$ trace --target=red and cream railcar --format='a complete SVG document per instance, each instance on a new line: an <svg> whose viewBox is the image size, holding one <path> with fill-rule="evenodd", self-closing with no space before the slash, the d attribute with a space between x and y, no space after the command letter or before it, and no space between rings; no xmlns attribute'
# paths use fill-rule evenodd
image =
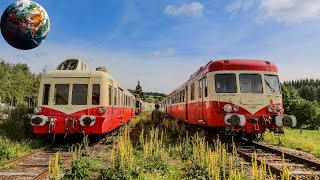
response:
<svg viewBox="0 0 320 180"><path fill-rule="evenodd" d="M225 60L211 61L190 76L189 80L171 93L166 100L161 103L163 110L169 115L190 124L214 127L224 131L227 134L234 134L237 132L256 134L262 133L268 128L277 132L282 132L283 126L295 126L297 122L295 117L291 115L285 115L282 105L282 99L281 90L278 77L278 70L276 65L268 61L256 60L245 60L238 59L234 60Z"/></svg>
<svg viewBox="0 0 320 180"><path fill-rule="evenodd" d="M127 122L135 116L135 97L117 82L105 68L93 70L87 70L87 66L83 61L76 59L68 59L60 64L56 70L45 73L41 76L38 100L38 105L34 110L34 114L31 119L31 123L33 126L33 133L38 134L46 134L50 133L63 134L75 134L79 133L92 134L102 134L107 133L113 130Z"/></svg>

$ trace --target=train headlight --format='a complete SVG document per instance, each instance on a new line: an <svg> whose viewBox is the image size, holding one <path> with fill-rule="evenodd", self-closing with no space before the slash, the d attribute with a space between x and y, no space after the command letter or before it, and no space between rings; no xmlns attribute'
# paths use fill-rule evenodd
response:
<svg viewBox="0 0 320 180"><path fill-rule="evenodd" d="M31 122L30 122L32 126L41 126L46 125L44 124L48 121L48 117L41 115L33 115L31 118Z"/></svg>
<svg viewBox="0 0 320 180"><path fill-rule="evenodd" d="M98 113L102 115L106 112L106 108L104 107L99 107L98 109Z"/></svg>
<svg viewBox="0 0 320 180"><path fill-rule="evenodd" d="M239 106L235 105L233 108L234 113L235 112L238 112L239 110Z"/></svg>
<svg viewBox="0 0 320 180"><path fill-rule="evenodd" d="M268 106L267 111L268 109L268 112L272 113L274 109L272 106Z"/></svg>
<svg viewBox="0 0 320 180"><path fill-rule="evenodd" d="M230 113L232 110L232 106L229 104L225 104L223 108L225 112Z"/></svg>
<svg viewBox="0 0 320 180"><path fill-rule="evenodd" d="M38 106L33 109L35 110L33 110L35 115L40 114L42 112L42 108L39 106Z"/></svg>
<svg viewBox="0 0 320 180"><path fill-rule="evenodd" d="M275 106L274 111L278 113L281 112L282 108L281 106Z"/></svg>

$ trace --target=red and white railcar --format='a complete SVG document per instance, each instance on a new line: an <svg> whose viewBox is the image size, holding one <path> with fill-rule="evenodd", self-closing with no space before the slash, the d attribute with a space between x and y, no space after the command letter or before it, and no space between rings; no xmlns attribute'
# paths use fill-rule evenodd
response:
<svg viewBox="0 0 320 180"><path fill-rule="evenodd" d="M256 60L251 60L235 59L233 60L225 60L211 61L190 76L189 80L168 95L167 99L161 103L162 109L169 115L175 118L190 124L213 127L225 132L225 134L234 134L237 132L256 134L262 133L268 128L277 132L283 132L283 126L295 126L297 122L296 118L291 115L285 115L282 105L282 98L280 85L278 77L278 69L276 65L268 61Z"/></svg>
<svg viewBox="0 0 320 180"><path fill-rule="evenodd" d="M54 71L44 73L41 78L38 99L38 106L34 110L34 114L31 119L31 123L33 126L33 133L38 134L49 134L53 133L60 134L75 134L79 133L92 134L102 134L107 133L113 130L127 122L135 116L135 97L117 82L106 69L87 70L87 64L78 59L68 59L60 64Z"/></svg>

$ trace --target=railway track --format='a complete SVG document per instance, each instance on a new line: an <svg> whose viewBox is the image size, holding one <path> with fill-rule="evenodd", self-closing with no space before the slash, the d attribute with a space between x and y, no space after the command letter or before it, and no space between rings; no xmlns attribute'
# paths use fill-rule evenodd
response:
<svg viewBox="0 0 320 180"><path fill-rule="evenodd" d="M268 170L270 166L270 171L277 176L281 176L281 174L285 174L285 168L290 175L291 179L295 180L306 179L311 179L320 180L320 163L291 154L287 152L283 152L277 149L257 142L241 141L239 145L237 142L236 146L237 154L245 160L250 163L252 162L252 157L256 155L256 161L258 165L265 163Z"/></svg>
<svg viewBox="0 0 320 180"><path fill-rule="evenodd" d="M67 166L72 160L72 155L69 151L69 147L45 147L13 160L5 162L0 164L0 180L38 180L47 179L49 174L49 160L50 156L55 157L56 152L59 152L59 159L62 163L62 166ZM105 138L101 138L101 139L89 145L89 150L95 146L95 145L103 143L104 139Z"/></svg>

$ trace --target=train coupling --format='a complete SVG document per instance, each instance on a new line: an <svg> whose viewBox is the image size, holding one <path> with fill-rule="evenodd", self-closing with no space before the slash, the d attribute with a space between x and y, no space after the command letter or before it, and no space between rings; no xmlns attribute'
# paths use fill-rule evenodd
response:
<svg viewBox="0 0 320 180"><path fill-rule="evenodd" d="M290 127L295 127L297 124L297 120L295 116L291 115L277 115L275 118L275 124L279 127L287 126Z"/></svg>

